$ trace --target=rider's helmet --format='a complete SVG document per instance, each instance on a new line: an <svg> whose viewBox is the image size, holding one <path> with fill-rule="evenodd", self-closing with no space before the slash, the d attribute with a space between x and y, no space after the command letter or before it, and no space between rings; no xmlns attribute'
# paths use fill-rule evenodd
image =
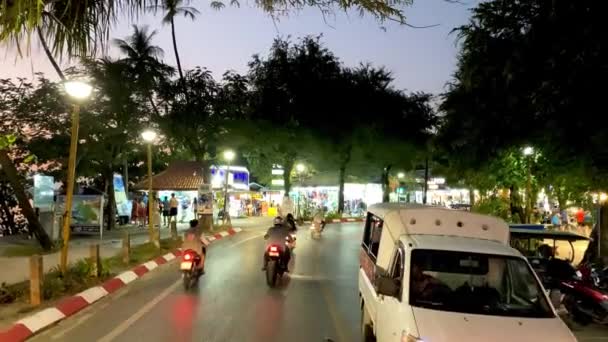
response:
<svg viewBox="0 0 608 342"><path fill-rule="evenodd" d="M281 216L276 216L278 217L275 217L273 221L274 225L281 225L283 224L283 220Z"/></svg>
<svg viewBox="0 0 608 342"><path fill-rule="evenodd" d="M290 213L288 213L286 217L286 218L288 221L292 221L294 220L294 216Z"/></svg>

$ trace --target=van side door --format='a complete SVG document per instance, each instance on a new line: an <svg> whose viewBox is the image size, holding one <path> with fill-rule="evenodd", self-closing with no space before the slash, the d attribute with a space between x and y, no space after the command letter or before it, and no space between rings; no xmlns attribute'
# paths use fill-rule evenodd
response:
<svg viewBox="0 0 608 342"><path fill-rule="evenodd" d="M383 220L371 213L369 213L367 218L362 241L359 258L360 263L359 290L365 302L366 309L369 313L372 321L376 322L376 317L378 301L378 297L375 290L374 285L376 274L376 261L379 249L380 242L380 238L382 234Z"/></svg>
<svg viewBox="0 0 608 342"><path fill-rule="evenodd" d="M378 294L379 300L376 327L376 336L378 341L401 341L401 336L406 324L406 304L402 302L403 294L403 286L407 284L404 279L405 251L404 245L400 242L394 252L390 266L386 273L381 276L383 282L392 282L391 288L394 290L392 294ZM379 278L378 286L381 286Z"/></svg>

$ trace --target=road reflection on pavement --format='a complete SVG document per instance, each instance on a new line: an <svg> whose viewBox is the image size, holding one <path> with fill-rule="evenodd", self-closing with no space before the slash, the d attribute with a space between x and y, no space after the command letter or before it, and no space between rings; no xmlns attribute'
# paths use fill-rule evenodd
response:
<svg viewBox="0 0 608 342"><path fill-rule="evenodd" d="M281 289L269 289L267 294L261 298L259 300L255 305L255 333L253 341L266 342L274 341L278 340L281 325L284 318L284 308L286 295Z"/></svg>
<svg viewBox="0 0 608 342"><path fill-rule="evenodd" d="M195 294L182 294L174 296L171 306L171 313L170 318L172 322L171 327L173 329L171 333L172 337L171 340L177 342L185 342L192 341L193 339L194 324L198 319L198 298Z"/></svg>

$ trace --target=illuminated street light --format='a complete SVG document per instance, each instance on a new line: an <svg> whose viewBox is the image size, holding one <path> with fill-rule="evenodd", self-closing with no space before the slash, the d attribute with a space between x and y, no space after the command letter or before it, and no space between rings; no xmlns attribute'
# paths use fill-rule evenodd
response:
<svg viewBox="0 0 608 342"><path fill-rule="evenodd" d="M71 97L77 100L82 100L87 99L90 95L92 91L92 86L84 82L80 81L66 81L64 84L64 88L67 94Z"/></svg>
<svg viewBox="0 0 608 342"><path fill-rule="evenodd" d="M79 121L80 107L79 103L87 99L90 95L92 91L92 86L82 81L68 81L63 83L66 93L74 100L73 103L71 137L68 163L65 206L63 216L62 238L63 242L60 255L60 269L62 274L65 275L67 270L69 241L71 231L70 227L72 215L72 206L74 189L76 160L77 152L79 129Z"/></svg>
<svg viewBox="0 0 608 342"><path fill-rule="evenodd" d="M296 171L299 173L303 173L306 169L305 165L300 163L296 165Z"/></svg>
<svg viewBox="0 0 608 342"><path fill-rule="evenodd" d="M523 154L526 156L531 156L534 152L534 148L530 146L528 146L523 149Z"/></svg>
<svg viewBox="0 0 608 342"><path fill-rule="evenodd" d="M224 150L223 156L226 161L231 162L235 157L235 152L231 150L226 150L225 152Z"/></svg>
<svg viewBox="0 0 608 342"><path fill-rule="evenodd" d="M156 138L157 137L157 133L155 131L151 130L146 130L141 133L142 138L145 142L149 143L153 142Z"/></svg>
<svg viewBox="0 0 608 342"><path fill-rule="evenodd" d="M397 174L397 178L399 179L403 179L405 176L406 175L402 172L400 172Z"/></svg>

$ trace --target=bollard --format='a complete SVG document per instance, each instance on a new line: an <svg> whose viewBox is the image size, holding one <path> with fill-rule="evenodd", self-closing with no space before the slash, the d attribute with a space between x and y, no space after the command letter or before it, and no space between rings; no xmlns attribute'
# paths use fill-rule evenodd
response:
<svg viewBox="0 0 608 342"><path fill-rule="evenodd" d="M175 221L171 221L171 228L170 226L171 232L171 236L173 240L176 240L178 237L177 226Z"/></svg>
<svg viewBox="0 0 608 342"><path fill-rule="evenodd" d="M90 252L91 272L91 276L94 277L99 277L101 273L101 267L99 251L99 244L93 244L91 245L90 246Z"/></svg>
<svg viewBox="0 0 608 342"><path fill-rule="evenodd" d="M128 231L125 231L125 233L123 239L122 247L123 259L123 263L128 264L129 264L130 260L130 235Z"/></svg>
<svg viewBox="0 0 608 342"><path fill-rule="evenodd" d="M43 260L42 256L38 255L30 256L30 304L34 306L40 305L42 300L41 289L43 278Z"/></svg>

